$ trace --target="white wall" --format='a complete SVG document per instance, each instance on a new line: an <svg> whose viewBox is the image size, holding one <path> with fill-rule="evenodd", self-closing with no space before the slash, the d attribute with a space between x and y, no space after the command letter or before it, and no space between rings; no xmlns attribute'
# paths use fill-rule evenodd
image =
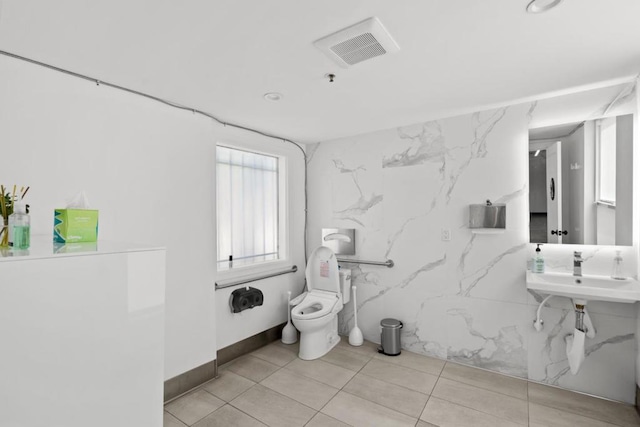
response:
<svg viewBox="0 0 640 427"><path fill-rule="evenodd" d="M531 325L542 296L527 292L525 281L526 260L532 257L535 246L528 243L528 128L578 121L566 114L575 98L571 97L487 111L320 143L309 164L309 247L319 244L321 227L356 227L357 258L378 260L393 259L396 265L392 269L363 265L353 267L353 280L358 289L359 322L366 339L379 341L379 320L388 316L404 321L402 344L405 349L619 400L633 402L635 354L636 309L631 305L590 302L589 309L599 334L587 343L587 360L578 376L571 375L566 361L564 336L573 330L574 322L570 300L556 297L544 311L545 329L539 334ZM542 249L550 271L571 271L573 250L582 250L588 261L584 264L586 274L609 274L614 248L568 245L545 245ZM468 228L468 205L486 200L507 204L507 228L503 235L475 235ZM611 101L620 90L609 90L580 97L580 105L590 96L596 100L587 111ZM339 316L341 332L348 332L353 325L353 308L349 303ZM624 247L623 252L627 268L635 275L637 247ZM441 241L441 229L451 229L451 241Z"/></svg>
<svg viewBox="0 0 640 427"><path fill-rule="evenodd" d="M238 286L216 290L217 348L222 349L241 340L287 321L287 291L292 291L292 298L301 293L304 286L305 263L304 250L304 178L305 170L301 151L293 145L284 143L274 144L272 140L267 146L263 143L241 142L235 139L225 141L231 143L238 143L245 149L261 150L268 149L269 153L287 157L286 172L288 176L287 196L288 202L288 216L290 227L290 233L287 244L289 259L274 264L269 270L276 270L296 265L298 269L297 273L282 275L249 283L245 285L262 290L264 297L264 305L238 313L232 313L229 306L231 294ZM228 272L224 272L225 280L230 280ZM247 275L240 270L234 273Z"/></svg>
<svg viewBox="0 0 640 427"><path fill-rule="evenodd" d="M267 329L273 322L287 318L284 312L269 320L247 316L216 320L216 312L225 307L224 294L219 297L214 291L215 273L215 143L219 140L231 140L277 147L286 143L214 124L210 119L172 108L150 100L5 57L0 55L0 140L3 163L0 169L0 183L32 186L27 197L32 209L33 233L51 235L53 209L63 206L65 199L82 189L86 190L93 207L100 210L100 239L159 244L167 247L166 328L165 380L216 358L217 343L216 336L222 328L223 343L240 339L250 332ZM301 223L298 218L293 236L297 253L303 254ZM298 209L293 212L299 218L303 211L300 187L290 189ZM268 290L265 295L266 302L281 298L282 288L275 292ZM292 289L302 287L299 276ZM301 163L300 154L292 163ZM296 262L304 270L299 256Z"/></svg>

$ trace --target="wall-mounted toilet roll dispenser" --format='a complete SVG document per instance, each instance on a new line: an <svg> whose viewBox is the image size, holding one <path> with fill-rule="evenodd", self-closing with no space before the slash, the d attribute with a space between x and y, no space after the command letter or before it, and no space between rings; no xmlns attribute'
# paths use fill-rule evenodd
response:
<svg viewBox="0 0 640 427"><path fill-rule="evenodd" d="M247 309L249 309L263 305L264 296L262 292L258 289L247 286L233 291L230 298L230 308L233 313L239 313Z"/></svg>

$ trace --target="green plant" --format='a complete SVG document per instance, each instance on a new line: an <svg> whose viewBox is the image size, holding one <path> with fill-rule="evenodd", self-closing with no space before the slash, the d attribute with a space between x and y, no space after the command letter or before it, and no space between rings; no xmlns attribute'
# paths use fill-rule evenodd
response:
<svg viewBox="0 0 640 427"><path fill-rule="evenodd" d="M3 218L4 226L0 228L0 247L4 246L8 246L8 218L13 213L14 203L19 200L23 200L29 189L29 187L21 187L19 191L17 191L17 186L13 185L13 192L9 192L9 188L6 188L2 185L0 185L0 216ZM27 206L27 214L28 212L28 204Z"/></svg>

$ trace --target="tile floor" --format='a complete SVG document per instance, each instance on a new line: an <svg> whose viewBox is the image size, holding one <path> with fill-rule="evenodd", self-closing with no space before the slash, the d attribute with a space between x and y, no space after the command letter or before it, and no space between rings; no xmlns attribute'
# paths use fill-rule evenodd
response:
<svg viewBox="0 0 640 427"><path fill-rule="evenodd" d="M297 345L286 346L278 341L220 367L220 376L184 396L165 405L164 427L300 426L321 427L346 426L456 426L546 426L640 426L640 419L633 406L616 403L493 373L404 351L397 358L377 354L375 344L367 342L361 347L351 347L343 336L339 345L323 358L312 361L303 361L297 358Z"/></svg>

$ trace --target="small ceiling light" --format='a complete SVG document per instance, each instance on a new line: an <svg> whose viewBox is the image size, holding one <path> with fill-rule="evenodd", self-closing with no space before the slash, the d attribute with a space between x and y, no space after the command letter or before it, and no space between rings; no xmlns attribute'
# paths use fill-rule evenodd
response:
<svg viewBox="0 0 640 427"><path fill-rule="evenodd" d="M540 151L541 150L537 150L534 155L534 157L537 157L539 155Z"/></svg>
<svg viewBox="0 0 640 427"><path fill-rule="evenodd" d="M264 98L265 100L274 102L279 101L283 98L283 95L279 93L275 92L265 93Z"/></svg>
<svg viewBox="0 0 640 427"><path fill-rule="evenodd" d="M526 9L527 13L542 13L551 9L555 7L560 4L563 0L532 0L528 5Z"/></svg>

